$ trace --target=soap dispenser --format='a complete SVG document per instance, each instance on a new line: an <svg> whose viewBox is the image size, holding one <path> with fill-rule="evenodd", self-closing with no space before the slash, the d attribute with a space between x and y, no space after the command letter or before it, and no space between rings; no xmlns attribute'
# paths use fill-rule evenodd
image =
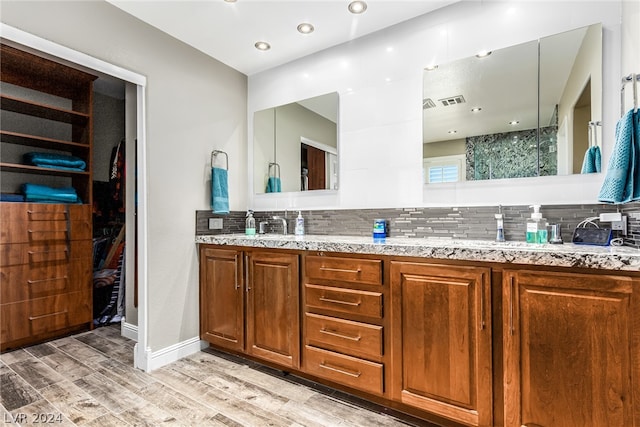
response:
<svg viewBox="0 0 640 427"><path fill-rule="evenodd" d="M499 213L495 214L494 216L496 220L496 242L505 242L504 229L504 215L503 215L501 210L501 206L499 206Z"/></svg>
<svg viewBox="0 0 640 427"><path fill-rule="evenodd" d="M256 232L256 226L255 219L253 216L253 212L252 210L248 210L246 215L245 228L245 234L248 236L255 236Z"/></svg>
<svg viewBox="0 0 640 427"><path fill-rule="evenodd" d="M295 228L295 234L296 236L300 236L304 235L304 219L302 215L300 210L299 213L296 219Z"/></svg>
<svg viewBox="0 0 640 427"><path fill-rule="evenodd" d="M531 214L531 218L527 221L526 236L526 243L547 243L547 236L546 219L543 218L540 212L541 205L533 205L529 208L533 208L533 213Z"/></svg>

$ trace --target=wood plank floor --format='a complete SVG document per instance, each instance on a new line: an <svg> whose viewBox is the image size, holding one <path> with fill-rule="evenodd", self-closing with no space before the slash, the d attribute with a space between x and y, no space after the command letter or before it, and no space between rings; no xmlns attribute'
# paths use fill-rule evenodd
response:
<svg viewBox="0 0 640 427"><path fill-rule="evenodd" d="M180 360L148 374L133 368L133 341L120 337L119 324L21 349L0 355L0 416L4 425L29 425L40 424L70 426L154 426L166 424L176 426L275 426L339 426L386 427L420 425L417 421L402 420L343 399L328 389L307 386L299 381L276 375L250 362L245 363L213 351L203 351Z"/></svg>

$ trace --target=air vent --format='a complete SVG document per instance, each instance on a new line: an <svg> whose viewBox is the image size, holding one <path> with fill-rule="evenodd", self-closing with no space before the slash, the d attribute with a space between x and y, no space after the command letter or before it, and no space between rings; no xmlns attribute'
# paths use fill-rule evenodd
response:
<svg viewBox="0 0 640 427"><path fill-rule="evenodd" d="M423 100L423 109L427 109L436 107L435 103L430 98L426 98L424 99Z"/></svg>
<svg viewBox="0 0 640 427"><path fill-rule="evenodd" d="M459 95L450 97L446 98L437 100L443 104L443 106L449 106L453 105L462 104L466 102L463 96L462 95Z"/></svg>

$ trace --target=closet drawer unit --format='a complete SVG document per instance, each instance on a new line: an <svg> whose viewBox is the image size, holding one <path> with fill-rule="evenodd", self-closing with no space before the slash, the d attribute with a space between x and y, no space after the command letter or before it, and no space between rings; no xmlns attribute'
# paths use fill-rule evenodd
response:
<svg viewBox="0 0 640 427"><path fill-rule="evenodd" d="M305 256L305 274L308 279L318 279L342 282L363 284L382 285L382 261L365 259L332 257L322 256Z"/></svg>
<svg viewBox="0 0 640 427"><path fill-rule="evenodd" d="M0 305L0 320L1 326L0 341L3 345L9 342L43 334L91 322L92 312L92 306L87 292L76 292L8 304Z"/></svg>
<svg viewBox="0 0 640 427"><path fill-rule="evenodd" d="M24 264L34 267L38 266L68 263L70 259L85 258L93 255L93 245L92 240L80 240L71 242L57 241L38 243L0 244L0 267Z"/></svg>
<svg viewBox="0 0 640 427"><path fill-rule="evenodd" d="M43 266L31 267L25 264L6 267L0 267L0 301L4 304L61 294L90 289L92 282L92 258L73 260L67 263L60 263L50 266Z"/></svg>
<svg viewBox="0 0 640 427"><path fill-rule="evenodd" d="M351 321L337 318L307 313L305 315L305 329L304 331L305 343L313 346L325 348L358 357L380 359L383 354L383 327L364 323Z"/></svg>
<svg viewBox="0 0 640 427"><path fill-rule="evenodd" d="M305 284L305 303L307 308L313 308L348 314L364 316L377 319L381 319L383 315L382 308L382 293L325 286Z"/></svg>
<svg viewBox="0 0 640 427"><path fill-rule="evenodd" d="M375 394L382 395L384 391L383 382L384 369L382 364L371 362L361 359L337 353L316 348L309 346L305 346L305 371L310 374L323 378L357 389Z"/></svg>

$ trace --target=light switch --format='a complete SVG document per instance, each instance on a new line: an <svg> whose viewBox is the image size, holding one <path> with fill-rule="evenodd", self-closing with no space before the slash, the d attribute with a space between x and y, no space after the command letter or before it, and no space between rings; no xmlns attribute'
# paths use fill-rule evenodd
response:
<svg viewBox="0 0 640 427"><path fill-rule="evenodd" d="M209 228L210 230L215 229L222 229L223 227L223 219L221 218L209 218Z"/></svg>

